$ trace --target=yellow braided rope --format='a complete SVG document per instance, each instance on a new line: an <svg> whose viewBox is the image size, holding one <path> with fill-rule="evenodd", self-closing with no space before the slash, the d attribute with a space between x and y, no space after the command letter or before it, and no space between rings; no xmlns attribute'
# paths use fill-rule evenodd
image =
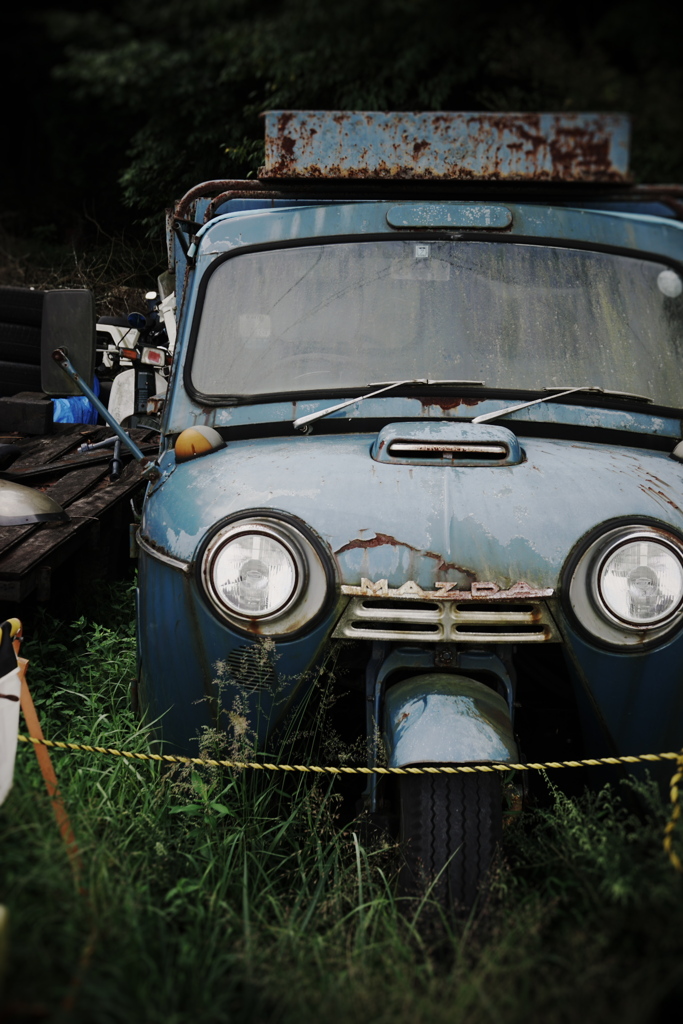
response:
<svg viewBox="0 0 683 1024"><path fill-rule="evenodd" d="M683 873L683 863L673 847L673 834L681 813L679 786L683 777L683 756L679 754L677 761L677 769L670 782L671 816L665 828L663 843L664 849L667 854L672 865L678 873Z"/></svg>
<svg viewBox="0 0 683 1024"><path fill-rule="evenodd" d="M18 740L26 744L31 743L61 750L103 754L132 760L203 766L207 765L237 769L252 769L270 772L283 772L316 773L332 775L353 774L402 775L449 774L538 770L566 768L613 766L669 761L677 761L677 769L670 782L671 815L665 829L663 844L672 866L683 874L683 863L673 847L673 833L681 814L679 787L683 778L683 752L665 752L656 754L627 755L619 757L590 758L577 760L522 763L494 763L475 765L451 765L397 768L388 767L293 765L262 762L236 761L165 754L149 754L99 746L62 741L53 741L19 734Z"/></svg>
<svg viewBox="0 0 683 1024"><path fill-rule="evenodd" d="M30 736L18 735L20 742L44 745L56 749L104 754L133 760L161 762L175 764L207 765L241 769L292 772L312 772L332 774L373 774L388 775L493 772L504 772L512 770L544 770L552 768L631 764L643 762L678 761L682 756L675 752L596 758L577 760L522 763L495 763L475 765L409 767L403 768L352 766L327 766L278 764L266 762L247 762L164 754L149 754L93 745L43 739Z"/></svg>

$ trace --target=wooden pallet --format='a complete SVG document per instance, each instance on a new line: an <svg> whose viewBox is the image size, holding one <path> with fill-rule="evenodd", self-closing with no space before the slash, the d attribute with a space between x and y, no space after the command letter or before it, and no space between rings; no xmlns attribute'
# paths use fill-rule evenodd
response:
<svg viewBox="0 0 683 1024"><path fill-rule="evenodd" d="M88 548L97 547L103 529L128 529L128 516L121 517L122 508L142 485L142 468L121 445L121 455L124 466L120 479L113 481L109 478L111 450L80 454L76 451L83 442L95 443L111 436L111 428L75 425L57 434L41 438L1 437L1 441L19 444L23 453L2 475L38 489L52 497L65 509L69 518L65 523L48 523L0 527L0 601L19 604L32 594L40 599L47 598L51 573L74 557L86 557ZM138 428L129 432L145 454L156 455L159 434L151 430Z"/></svg>

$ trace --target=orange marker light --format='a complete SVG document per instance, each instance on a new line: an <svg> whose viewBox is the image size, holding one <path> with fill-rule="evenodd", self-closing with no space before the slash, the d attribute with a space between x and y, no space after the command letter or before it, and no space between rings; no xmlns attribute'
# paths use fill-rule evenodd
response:
<svg viewBox="0 0 683 1024"><path fill-rule="evenodd" d="M220 448L225 447L225 443L219 433L213 428L205 426L197 426L188 428L181 432L176 441L175 448L176 461L180 463L205 455Z"/></svg>

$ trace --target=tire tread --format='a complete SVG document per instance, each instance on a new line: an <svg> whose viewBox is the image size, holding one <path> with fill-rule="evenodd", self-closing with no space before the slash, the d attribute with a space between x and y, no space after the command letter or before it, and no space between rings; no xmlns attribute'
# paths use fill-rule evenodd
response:
<svg viewBox="0 0 683 1024"><path fill-rule="evenodd" d="M421 895L431 886L431 896L443 904L468 908L474 903L477 893L489 870L502 832L502 812L500 778L482 773L478 775L443 775L407 776L400 779L400 810L403 863L399 880L400 887L406 894Z"/></svg>
<svg viewBox="0 0 683 1024"><path fill-rule="evenodd" d="M41 392L41 372L39 366L28 365L11 361L0 360L0 397L10 397L22 391Z"/></svg>
<svg viewBox="0 0 683 1024"><path fill-rule="evenodd" d="M0 322L0 360L39 366L41 359L41 334L40 329L32 326Z"/></svg>
<svg viewBox="0 0 683 1024"><path fill-rule="evenodd" d="M0 324L14 324L40 328L42 319L44 291L32 289L7 286L0 286Z"/></svg>

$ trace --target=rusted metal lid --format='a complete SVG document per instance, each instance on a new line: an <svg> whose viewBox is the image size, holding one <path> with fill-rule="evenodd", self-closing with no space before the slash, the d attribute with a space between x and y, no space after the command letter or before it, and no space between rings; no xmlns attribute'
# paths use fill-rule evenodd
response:
<svg viewBox="0 0 683 1024"><path fill-rule="evenodd" d="M266 161L258 176L263 179L396 179L564 182L628 182L630 121L624 114L561 113L365 112L353 111L269 111L265 113Z"/></svg>

